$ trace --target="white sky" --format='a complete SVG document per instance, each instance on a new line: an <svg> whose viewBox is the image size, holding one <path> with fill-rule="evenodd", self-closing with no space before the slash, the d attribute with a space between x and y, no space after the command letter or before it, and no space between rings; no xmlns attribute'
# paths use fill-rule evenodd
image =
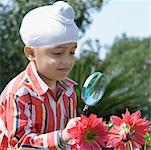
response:
<svg viewBox="0 0 151 150"><path fill-rule="evenodd" d="M120 36L123 34L121 33L126 33L128 37L137 37L141 38L151 36L151 0L110 0L108 4L105 5L99 13L95 13L93 16L93 22L90 26L80 43L86 39L89 38L93 39L98 38L101 42L101 44L105 44L110 45L113 43L116 36ZM101 56L103 59L105 51L104 49L104 54L103 52Z"/></svg>

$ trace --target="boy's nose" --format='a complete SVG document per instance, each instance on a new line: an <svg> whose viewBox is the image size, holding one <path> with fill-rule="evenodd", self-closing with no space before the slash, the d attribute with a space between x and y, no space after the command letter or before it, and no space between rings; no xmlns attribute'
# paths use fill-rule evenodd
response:
<svg viewBox="0 0 151 150"><path fill-rule="evenodd" d="M72 57L73 56L67 55L62 59L62 63L67 66L73 65L71 64L74 62L74 58Z"/></svg>

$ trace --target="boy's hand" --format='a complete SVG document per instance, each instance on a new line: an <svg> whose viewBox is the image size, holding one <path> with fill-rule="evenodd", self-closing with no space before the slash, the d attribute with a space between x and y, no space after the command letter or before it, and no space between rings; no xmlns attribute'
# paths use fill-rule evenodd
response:
<svg viewBox="0 0 151 150"><path fill-rule="evenodd" d="M70 119L66 126L67 127L63 130L62 131L62 140L65 144L66 143L71 139L69 132L68 134L68 129L69 129L75 126L76 125L76 121L80 119L80 117L78 117Z"/></svg>

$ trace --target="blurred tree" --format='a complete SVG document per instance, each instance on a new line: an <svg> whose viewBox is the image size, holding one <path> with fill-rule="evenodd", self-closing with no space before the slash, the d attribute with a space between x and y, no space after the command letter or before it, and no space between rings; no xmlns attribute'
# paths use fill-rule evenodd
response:
<svg viewBox="0 0 151 150"><path fill-rule="evenodd" d="M103 99L96 107L92 108L92 111L97 113L97 114L101 116L105 116L107 119L112 114L116 114L120 115L125 109L127 106L132 112L138 109L142 110L144 116L145 116L151 119L151 63L151 38L145 38L141 40L140 40L136 38L127 38L125 34L120 38L116 39L111 49L106 58L102 63L96 70L100 70L104 72L107 76L108 82L108 84L105 95L104 95Z"/></svg>
<svg viewBox="0 0 151 150"><path fill-rule="evenodd" d="M0 70L0 91L1 91L10 79L11 79L24 69L27 63L27 59L25 57L23 53L23 44L21 41L19 34L19 29L23 16L30 10L38 6L47 5L47 4L51 4L58 0L38 0L34 1L26 0L11 0L7 1L7 3L3 1L0 2L0 44L1 42L0 48L0 52L1 56L0 65L1 69ZM72 5L76 12L76 22L81 30L81 36L92 22L92 15L94 11L97 11L101 9L103 2L103 0L92 0L94 1L89 0L85 1L86 0L65 0L68 2Z"/></svg>

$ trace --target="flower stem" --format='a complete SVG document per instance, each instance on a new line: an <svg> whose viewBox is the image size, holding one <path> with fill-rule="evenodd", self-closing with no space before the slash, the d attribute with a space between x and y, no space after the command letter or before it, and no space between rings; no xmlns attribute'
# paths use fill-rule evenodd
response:
<svg viewBox="0 0 151 150"><path fill-rule="evenodd" d="M144 150L147 150L146 143L145 141Z"/></svg>
<svg viewBox="0 0 151 150"><path fill-rule="evenodd" d="M129 140L128 143L128 150L133 150L132 144Z"/></svg>

